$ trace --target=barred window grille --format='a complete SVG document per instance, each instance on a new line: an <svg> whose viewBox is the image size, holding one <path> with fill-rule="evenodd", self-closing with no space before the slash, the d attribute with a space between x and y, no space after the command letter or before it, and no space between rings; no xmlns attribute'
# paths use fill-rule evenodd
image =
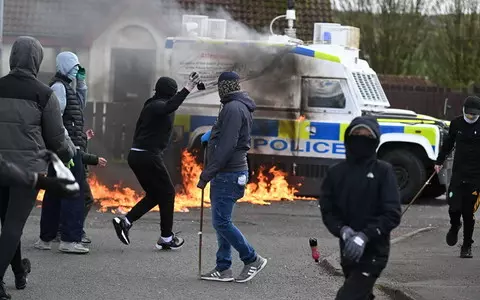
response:
<svg viewBox="0 0 480 300"><path fill-rule="evenodd" d="M389 104L388 99L387 99L380 82L378 78L375 74L366 74L357 72L353 72L352 74L356 84L359 90L363 100L364 104L375 105L382 105Z"/></svg>

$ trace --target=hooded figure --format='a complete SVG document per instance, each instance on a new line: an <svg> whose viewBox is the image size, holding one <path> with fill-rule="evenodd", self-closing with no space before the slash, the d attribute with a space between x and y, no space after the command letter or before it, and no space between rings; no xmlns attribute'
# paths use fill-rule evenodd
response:
<svg viewBox="0 0 480 300"><path fill-rule="evenodd" d="M83 111L86 105L86 96L88 88L85 82L85 78L79 74L80 64L77 55L71 52L62 52L57 55L56 62L56 68L57 72L50 82L50 86L54 91L59 101L65 127L67 132L73 143L83 151L86 151L86 147L87 139L84 128L84 118ZM74 80L76 83L76 88L71 87Z"/></svg>
<svg viewBox="0 0 480 300"><path fill-rule="evenodd" d="M154 207L158 205L160 209L160 222L161 234L156 244L157 249L178 249L183 246L184 240L173 233L173 223L175 191L170 175L164 163L164 152L171 140L175 112L194 88L200 81L199 75L193 71L184 87L177 93L177 84L174 79L167 77L160 77L155 86L155 95L146 101L138 119L135 129L132 148L128 156L128 163L146 193L145 197L134 206L124 218L117 217L112 220L118 237L123 244L130 245L129 231L133 224Z"/></svg>
<svg viewBox="0 0 480 300"><path fill-rule="evenodd" d="M260 272L267 265L267 260L256 253L254 249L239 230L232 222L232 214L235 203L244 196L245 188L248 181L248 172L247 153L250 148L253 119L253 113L256 107L254 102L240 87L240 77L234 72L223 72L218 79L218 92L220 97L221 107L218 117L211 130L208 141L206 166L202 172L197 187L204 189L207 183L211 182L210 196L212 207L212 222L218 237L218 246L216 267L208 273L200 275L203 280L227 282L229 281L246 282L250 280ZM232 247L237 250L244 266L239 276L234 279L231 267L232 263L231 251Z"/></svg>
<svg viewBox="0 0 480 300"><path fill-rule="evenodd" d="M458 240L458 233L462 225L461 218L463 218L464 225L464 238L460 253L460 257L465 258L472 258L471 247L473 241L472 237L475 223L474 214L479 206L480 200L478 195L480 191L480 124L479 120L480 112L480 98L474 96L470 96L465 99L463 109L463 115L459 116L451 121L448 134L444 140L439 153L435 167L435 171L439 172L446 158L452 151L455 146L455 153L452 172L447 199L449 206L450 223L451 227L446 237L446 241L449 246L453 246L457 244Z"/></svg>
<svg viewBox="0 0 480 300"><path fill-rule="evenodd" d="M255 102L250 98L246 92L241 91L239 74L233 72L223 72L218 79L218 90L222 109L210 133L207 152L208 158L208 165L203 171L200 177L200 184L204 186L219 172L233 172L248 169L246 153L250 150L251 139L250 135L253 122L253 113L256 108Z"/></svg>
<svg viewBox="0 0 480 300"><path fill-rule="evenodd" d="M56 59L57 72L49 84L57 97L63 120L64 130L75 146L77 150L72 162L67 165L80 186L80 192L74 196L66 197L59 197L48 192L44 195L40 225L40 237L35 246L38 250L51 250L51 243L56 238L59 231L61 232L59 250L64 253L83 254L89 253L89 249L82 244L83 228L84 222L85 170L83 157L86 152L87 138L84 129L84 120L83 111L85 106L87 87L85 83L85 70L81 67L77 56L71 52L61 52ZM50 167L49 174L54 174L54 170ZM74 80L76 84L75 90L72 86Z"/></svg>
<svg viewBox="0 0 480 300"><path fill-rule="evenodd" d="M23 36L18 38L13 44L10 56L10 73L0 79L0 154L4 159L17 165L20 169L30 172L45 174L47 170L47 162L39 156L38 152L47 149L52 150L66 163L71 159L75 151L73 145L66 138L63 126L58 102L52 90L36 79L43 57L43 50L40 42L32 37ZM16 286L23 289L26 284L26 275L28 271L27 260L22 260L20 241L24 225L35 203L38 191L29 186L10 186L3 185L0 189L0 217L2 221L2 231L0 237L0 283L10 263L15 274ZM1 282L0 284L0 299L7 298Z"/></svg>
<svg viewBox="0 0 480 300"><path fill-rule="evenodd" d="M319 202L323 221L327 228L332 234L340 239L341 263L345 278L345 283L339 291L336 299L373 299L372 290L377 279L387 264L390 250L390 232L399 225L401 216L400 198L395 175L391 165L376 158L376 152L380 139L380 132L378 123L375 119L368 117L356 117L345 131L346 160L331 167L323 183Z"/></svg>

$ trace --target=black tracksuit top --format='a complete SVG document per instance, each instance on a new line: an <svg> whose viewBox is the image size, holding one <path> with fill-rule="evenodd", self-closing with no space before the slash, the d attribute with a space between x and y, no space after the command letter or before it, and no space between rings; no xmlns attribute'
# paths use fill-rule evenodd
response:
<svg viewBox="0 0 480 300"><path fill-rule="evenodd" d="M189 94L188 90L184 88L168 100L152 97L146 101L138 119L134 135L132 148L142 149L157 154L161 153L168 146L172 133L174 118L175 117L174 113L184 101Z"/></svg>
<svg viewBox="0 0 480 300"><path fill-rule="evenodd" d="M346 160L337 164L330 168L322 185L320 204L323 221L330 232L336 237L340 237L340 231L343 226L348 226L357 232L362 232L369 238L362 260L368 264L375 263L385 266L388 259L390 244L390 232L399 225L401 217L401 208L399 192L395 175L392 166L388 163L377 159L375 155L369 159L361 162L354 162ZM365 123L376 132L379 138L380 131L377 125L369 123L368 119L360 117L355 119L346 131L344 139L347 139L351 128L360 123ZM344 245L342 240L341 245L342 250Z"/></svg>
<svg viewBox="0 0 480 300"><path fill-rule="evenodd" d="M451 181L450 185L453 186L466 182L473 184L476 188L480 188L480 120L472 124L467 123L462 115L451 121L448 134L443 143L437 159L437 164L443 164L455 145L455 154Z"/></svg>

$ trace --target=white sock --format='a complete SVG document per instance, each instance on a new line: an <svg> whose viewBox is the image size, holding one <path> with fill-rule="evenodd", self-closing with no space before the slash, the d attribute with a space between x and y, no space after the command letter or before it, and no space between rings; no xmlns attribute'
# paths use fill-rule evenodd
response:
<svg viewBox="0 0 480 300"><path fill-rule="evenodd" d="M128 226L129 225L130 227L131 223L126 216L124 219Z"/></svg>
<svg viewBox="0 0 480 300"><path fill-rule="evenodd" d="M164 242L167 243L171 242L173 238L173 236L168 236L170 237L161 237Z"/></svg>

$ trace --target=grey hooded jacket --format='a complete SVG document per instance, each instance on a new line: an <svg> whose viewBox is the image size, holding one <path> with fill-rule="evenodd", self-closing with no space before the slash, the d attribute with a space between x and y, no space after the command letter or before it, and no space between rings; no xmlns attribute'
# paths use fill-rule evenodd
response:
<svg viewBox="0 0 480 300"><path fill-rule="evenodd" d="M43 49L39 41L31 37L22 36L18 38L13 45L10 57L10 73L0 79L0 154L8 161L14 163L24 170L35 172L47 172L47 163L37 155L40 150L48 149L56 153L64 162L68 162L75 153L75 148L72 142L66 137L58 101L51 89L36 78L43 58Z"/></svg>

